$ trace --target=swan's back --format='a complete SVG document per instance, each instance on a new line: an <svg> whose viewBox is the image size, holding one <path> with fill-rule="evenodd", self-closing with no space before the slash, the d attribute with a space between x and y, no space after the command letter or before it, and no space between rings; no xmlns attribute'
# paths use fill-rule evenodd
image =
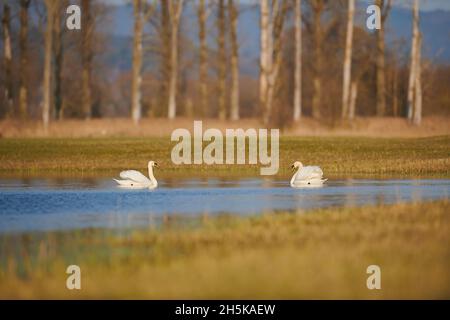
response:
<svg viewBox="0 0 450 320"><path fill-rule="evenodd" d="M150 180L140 172L135 170L125 170L127 171L123 171L119 174L122 179L131 180L138 183L148 183Z"/></svg>
<svg viewBox="0 0 450 320"><path fill-rule="evenodd" d="M317 166L306 166L301 168L301 169L296 176L295 180L307 180L322 179L323 175L323 172L321 168Z"/></svg>

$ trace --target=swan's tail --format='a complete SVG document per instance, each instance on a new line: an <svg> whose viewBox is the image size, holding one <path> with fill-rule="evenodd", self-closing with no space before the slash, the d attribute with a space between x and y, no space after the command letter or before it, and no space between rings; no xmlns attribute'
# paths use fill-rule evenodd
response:
<svg viewBox="0 0 450 320"><path fill-rule="evenodd" d="M112 179L121 186L129 186L130 184L131 183L127 180L122 180Z"/></svg>

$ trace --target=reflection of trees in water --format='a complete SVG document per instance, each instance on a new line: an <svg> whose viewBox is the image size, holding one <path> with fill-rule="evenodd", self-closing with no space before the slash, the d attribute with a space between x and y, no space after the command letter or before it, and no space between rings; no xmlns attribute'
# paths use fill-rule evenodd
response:
<svg viewBox="0 0 450 320"><path fill-rule="evenodd" d="M90 187L96 187L100 184L99 183L98 179L92 178L83 178L82 181L83 185Z"/></svg>
<svg viewBox="0 0 450 320"><path fill-rule="evenodd" d="M32 181L35 180L28 177L24 176L26 177L22 177L21 182L22 185L25 186L30 186L32 185Z"/></svg>
<svg viewBox="0 0 450 320"><path fill-rule="evenodd" d="M358 198L354 191L350 191L352 192L346 192L345 196L344 205L347 207L352 207L357 205L357 198ZM347 179L346 179L344 184L346 188L347 187L350 188L354 187L354 179L350 178L349 178Z"/></svg>
<svg viewBox="0 0 450 320"><path fill-rule="evenodd" d="M237 187L241 184L240 183L239 179L235 179L231 180L225 177L221 177L218 179L218 183L217 186L221 188L228 187Z"/></svg>
<svg viewBox="0 0 450 320"><path fill-rule="evenodd" d="M46 181L48 181L48 186L51 187L63 187L69 185L77 184L81 184L82 187L89 187L93 188L99 186L99 181L97 178L91 177L85 177L81 179L82 180L62 176L58 176L56 177L50 178Z"/></svg>
<svg viewBox="0 0 450 320"><path fill-rule="evenodd" d="M213 187L217 188L217 187L221 188L228 187L239 187L242 179L232 179L225 177L200 177L180 179L175 177L173 178L165 178L164 183L167 187L172 188L183 188L189 186L198 188L205 187L203 188Z"/></svg>
<svg viewBox="0 0 450 320"><path fill-rule="evenodd" d="M378 205L383 205L385 202L385 195L382 193L378 193L377 195L376 193L375 199L375 203Z"/></svg>
<svg viewBox="0 0 450 320"><path fill-rule="evenodd" d="M169 177L164 179L165 184L169 187L174 188L180 187L182 185L183 179L177 179L173 177Z"/></svg>
<svg viewBox="0 0 450 320"><path fill-rule="evenodd" d="M66 178L62 177L54 177L56 178L51 178L48 183L50 187L61 187L65 185L66 183Z"/></svg>

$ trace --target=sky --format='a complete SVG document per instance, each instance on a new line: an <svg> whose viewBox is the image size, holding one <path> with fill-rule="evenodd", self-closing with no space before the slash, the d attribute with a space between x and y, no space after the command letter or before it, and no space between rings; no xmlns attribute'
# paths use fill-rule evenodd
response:
<svg viewBox="0 0 450 320"><path fill-rule="evenodd" d="M421 10L425 11L442 10L450 11L450 0L420 0ZM412 0L393 0L393 5L401 7L411 7ZM114 4L123 4L131 1L128 0L103 0L104 2ZM366 0L356 0L359 2L364 2L372 4L376 1ZM259 0L240 0L240 2L256 2Z"/></svg>
<svg viewBox="0 0 450 320"><path fill-rule="evenodd" d="M450 11L450 0L420 0L420 4L421 10L425 11L442 10ZM412 7L413 0L393 0L393 5L401 7ZM372 3L375 1L365 1L368 2Z"/></svg>

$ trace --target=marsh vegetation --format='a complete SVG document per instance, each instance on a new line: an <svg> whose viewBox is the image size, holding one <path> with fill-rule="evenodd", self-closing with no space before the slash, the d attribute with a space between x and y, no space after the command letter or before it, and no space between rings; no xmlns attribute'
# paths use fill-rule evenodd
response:
<svg viewBox="0 0 450 320"><path fill-rule="evenodd" d="M450 263L450 203L445 200L436 202L374 206L358 208L322 209L302 214L280 213L242 218L226 215L213 219L203 217L189 224L178 224L176 220L168 219L158 228L143 230L114 231L102 229L92 229L67 232L34 233L0 236L0 297L5 298L243 298L369 298L450 298L448 267ZM67 265L76 263L82 268L82 290L69 291L65 287ZM382 272L382 290L368 290L366 286L366 267L373 264L380 265Z"/></svg>

